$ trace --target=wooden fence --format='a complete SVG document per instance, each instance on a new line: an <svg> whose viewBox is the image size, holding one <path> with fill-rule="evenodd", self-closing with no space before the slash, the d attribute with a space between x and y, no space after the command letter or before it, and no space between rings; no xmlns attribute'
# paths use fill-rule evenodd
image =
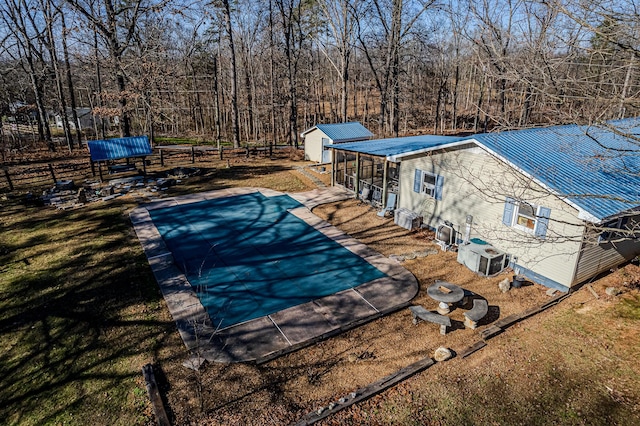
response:
<svg viewBox="0 0 640 426"><path fill-rule="evenodd" d="M88 153L85 157L80 157L38 162L14 162L13 164L0 166L0 193L15 191L40 191L53 187L58 180L73 180L77 185L87 179L98 180L98 176L93 176ZM216 147L204 146L175 146L165 147L155 147L153 155L147 157L147 170L151 173L182 166L203 167L214 167L220 164L220 155ZM229 159L274 157L283 158L291 155L288 146L279 146L271 150L267 147L254 147L237 149L229 148L223 148L223 161L225 162Z"/></svg>

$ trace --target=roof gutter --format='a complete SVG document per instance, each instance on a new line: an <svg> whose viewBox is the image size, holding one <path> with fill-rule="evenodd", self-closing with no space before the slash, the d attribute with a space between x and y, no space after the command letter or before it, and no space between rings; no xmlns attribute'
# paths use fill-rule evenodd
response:
<svg viewBox="0 0 640 426"><path fill-rule="evenodd" d="M386 159L393 162L397 162L402 161L402 158L410 156L423 154L429 152L464 145L468 145L477 141L470 139L466 139L460 141L439 145L408 152L394 155L390 155L386 157Z"/></svg>

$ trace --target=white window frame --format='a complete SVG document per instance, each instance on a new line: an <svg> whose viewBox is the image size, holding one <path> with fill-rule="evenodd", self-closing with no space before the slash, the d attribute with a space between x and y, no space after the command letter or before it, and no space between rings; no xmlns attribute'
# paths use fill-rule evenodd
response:
<svg viewBox="0 0 640 426"><path fill-rule="evenodd" d="M502 221L505 225L518 230L535 236L541 239L546 239L547 234L549 227L549 222L551 215L551 209L540 205L536 205L522 200L518 200L510 197L506 197ZM520 208L523 203L532 207L535 212L533 217L526 214L520 214ZM534 228L531 228L518 224L518 217L523 216L532 222Z"/></svg>
<svg viewBox="0 0 640 426"><path fill-rule="evenodd" d="M512 227L531 234L534 234L538 226L538 222L540 217L540 206L522 201L516 200L515 202L511 225ZM534 211L534 215L533 217L526 215L520 213L520 207L523 203L528 205L532 207ZM518 224L518 218L520 216L524 217L533 221L533 227L531 228Z"/></svg>
<svg viewBox="0 0 640 426"><path fill-rule="evenodd" d="M422 170L420 185L420 193L431 197L435 199L436 191L437 178L437 174ZM433 184L424 182L426 175L432 177L434 182Z"/></svg>

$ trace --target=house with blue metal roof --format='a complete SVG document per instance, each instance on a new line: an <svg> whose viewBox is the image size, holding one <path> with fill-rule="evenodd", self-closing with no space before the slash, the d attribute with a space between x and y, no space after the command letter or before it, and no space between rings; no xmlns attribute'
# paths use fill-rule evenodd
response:
<svg viewBox="0 0 640 426"><path fill-rule="evenodd" d="M334 144L369 140L373 135L368 129L358 122L350 122L346 123L318 124L300 134L304 141L305 159L319 163L331 163L331 152L327 147Z"/></svg>
<svg viewBox="0 0 640 426"><path fill-rule="evenodd" d="M409 211L422 218L423 225L436 230L445 224L453 233L458 244L458 260L478 273L492 274L508 264L518 273L547 286L566 290L640 254L640 169L640 120L627 119L596 126L571 125L473 135L468 137L425 136L375 140L361 146L350 144L336 146L332 181L359 194L375 180L380 188L382 206L388 192L396 193L396 210Z"/></svg>

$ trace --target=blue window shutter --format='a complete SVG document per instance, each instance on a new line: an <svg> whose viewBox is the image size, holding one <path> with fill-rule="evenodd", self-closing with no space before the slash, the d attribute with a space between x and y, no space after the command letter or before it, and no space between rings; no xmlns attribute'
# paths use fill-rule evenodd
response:
<svg viewBox="0 0 640 426"><path fill-rule="evenodd" d="M546 235L551 211L549 208L544 207L540 206L538 209L538 218L536 227L535 232L536 237L544 239Z"/></svg>
<svg viewBox="0 0 640 426"><path fill-rule="evenodd" d="M420 193L422 175L422 171L419 169L415 169L413 191L417 193Z"/></svg>
<svg viewBox="0 0 640 426"><path fill-rule="evenodd" d="M509 197L506 197L504 209L502 222L506 225L508 226L512 226L514 209L515 209L516 205L516 203L514 199Z"/></svg>
<svg viewBox="0 0 640 426"><path fill-rule="evenodd" d="M437 200L442 200L443 182L444 178L440 175L436 175L435 193L435 197L433 197Z"/></svg>

